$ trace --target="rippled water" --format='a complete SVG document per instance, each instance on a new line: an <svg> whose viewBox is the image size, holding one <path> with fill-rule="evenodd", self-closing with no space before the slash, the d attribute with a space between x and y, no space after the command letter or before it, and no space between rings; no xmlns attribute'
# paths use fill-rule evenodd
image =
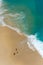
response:
<svg viewBox="0 0 43 65"><path fill-rule="evenodd" d="M40 42L42 44L43 43L43 0L0 0L0 3L1 5L0 5L0 23L2 25L2 23L4 24L4 22L7 24L11 25L12 27L16 27L19 28L22 32L24 32L26 35L29 35L30 40L31 39L32 44L36 44L34 46L38 49L38 45L39 45L39 49L42 47L42 45L40 45ZM39 53L42 53L42 51L40 51ZM2 20L3 19L3 21ZM5 21L3 22L3 21ZM37 45L37 44L39 44ZM42 49L43 50L43 48ZM1 21L2 21L2 22ZM38 51L39 51L39 50ZM42 55L43 55L43 54Z"/></svg>
<svg viewBox="0 0 43 65"><path fill-rule="evenodd" d="M42 0L38 1L40 0L17 0L19 1L15 0L3 0L2 4L3 2L3 9L7 9L9 15L10 14L15 15L17 16L12 18L13 21L11 22L17 22L18 25L20 25L18 26L22 28L22 31L28 34L33 34L37 33L37 37L41 40L43 41L43 6L42 8L43 4L43 1Z"/></svg>

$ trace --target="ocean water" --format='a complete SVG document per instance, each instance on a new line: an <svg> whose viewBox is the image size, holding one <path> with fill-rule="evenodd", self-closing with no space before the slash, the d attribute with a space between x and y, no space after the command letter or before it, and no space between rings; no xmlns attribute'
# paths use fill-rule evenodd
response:
<svg viewBox="0 0 43 65"><path fill-rule="evenodd" d="M30 40L31 42L40 54L43 58L43 0L0 0L0 25L4 25L4 26L10 22L7 23L3 21L5 20L3 19L8 19L8 21L12 22L12 25L11 25L14 29L14 23L18 29L19 28L22 33L26 34L26 35ZM28 45L28 42L27 43Z"/></svg>

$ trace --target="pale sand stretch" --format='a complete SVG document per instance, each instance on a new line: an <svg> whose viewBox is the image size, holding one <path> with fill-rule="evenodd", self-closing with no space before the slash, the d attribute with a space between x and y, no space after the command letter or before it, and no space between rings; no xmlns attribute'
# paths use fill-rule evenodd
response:
<svg viewBox="0 0 43 65"><path fill-rule="evenodd" d="M12 30L7 27L1 27L0 25L0 65L43 65L43 60L37 52L38 51L33 51L30 49L28 47L26 43L21 44L23 43L19 43L27 38L23 35L19 35L16 31Z"/></svg>

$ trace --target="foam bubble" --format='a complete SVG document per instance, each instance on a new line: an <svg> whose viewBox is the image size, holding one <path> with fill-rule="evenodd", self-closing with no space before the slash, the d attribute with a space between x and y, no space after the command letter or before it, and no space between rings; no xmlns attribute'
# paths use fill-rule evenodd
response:
<svg viewBox="0 0 43 65"><path fill-rule="evenodd" d="M30 39L30 43L34 46L33 48L35 48L41 56L43 59L43 42L37 39L37 35L35 34L36 35L31 35L27 36L28 38L28 43L29 41ZM28 45L29 45L30 44L28 44ZM34 50L35 49L33 49L33 50Z"/></svg>

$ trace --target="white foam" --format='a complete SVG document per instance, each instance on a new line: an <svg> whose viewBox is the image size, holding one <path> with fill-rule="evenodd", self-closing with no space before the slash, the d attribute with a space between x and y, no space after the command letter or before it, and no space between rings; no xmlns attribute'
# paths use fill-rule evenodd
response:
<svg viewBox="0 0 43 65"><path fill-rule="evenodd" d="M2 10L4 9L0 9L0 15L4 14L7 10L8 9Z"/></svg>
<svg viewBox="0 0 43 65"><path fill-rule="evenodd" d="M6 11L8 11L6 9L4 10L0 9L0 25L5 26L6 26L11 29L16 31L18 34L22 35L21 31L17 28L11 27L13 26L7 25L4 21L5 15L1 15ZM8 14L8 15L12 16L14 15L13 14ZM17 16L20 14L15 14L14 16Z"/></svg>
<svg viewBox="0 0 43 65"><path fill-rule="evenodd" d="M0 23L2 26L6 26L6 25L3 20L5 18L2 16L0 16Z"/></svg>
<svg viewBox="0 0 43 65"><path fill-rule="evenodd" d="M2 26L6 26L11 29L14 30L21 35L21 33L19 29L17 28L15 28L11 26L6 24L3 19L5 18L2 16L0 16L0 23Z"/></svg>
<svg viewBox="0 0 43 65"><path fill-rule="evenodd" d="M22 22L25 17L24 13L23 12L19 12L21 13L17 13L13 14L11 13L5 15L10 16L14 18L15 21L16 19L16 23L17 22L22 20Z"/></svg>
<svg viewBox="0 0 43 65"><path fill-rule="evenodd" d="M0 25L6 26L4 25L6 25L3 20L4 18L4 16L1 16L4 12L5 11L7 10L2 10L1 5L2 7L2 0L0 0Z"/></svg>
<svg viewBox="0 0 43 65"><path fill-rule="evenodd" d="M36 33L35 35L31 35L27 36L28 38L28 42L29 42L30 39L30 43L34 46L33 48L35 48L41 56L43 59L43 42L37 39ZM28 43L27 44L30 45ZM34 50L35 49L33 49L33 50Z"/></svg>
<svg viewBox="0 0 43 65"><path fill-rule="evenodd" d="M19 34L22 35L21 31L17 28L15 28L6 24L7 27L15 31Z"/></svg>
<svg viewBox="0 0 43 65"><path fill-rule="evenodd" d="M0 0L0 8L2 5L2 0Z"/></svg>

